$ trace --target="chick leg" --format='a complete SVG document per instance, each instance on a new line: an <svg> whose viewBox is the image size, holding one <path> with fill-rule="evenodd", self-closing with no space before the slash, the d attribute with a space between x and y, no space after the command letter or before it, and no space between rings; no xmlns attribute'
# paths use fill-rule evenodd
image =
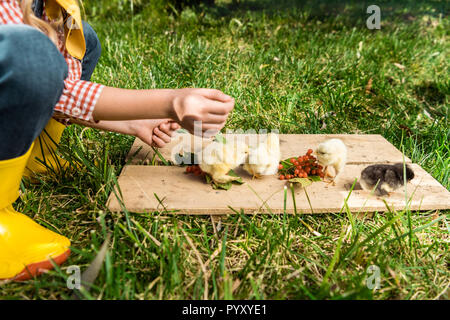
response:
<svg viewBox="0 0 450 320"><path fill-rule="evenodd" d="M336 186L336 182L339 175L340 175L341 171L336 170L336 174L335 175L331 181L331 185L334 186Z"/></svg>
<svg viewBox="0 0 450 320"><path fill-rule="evenodd" d="M387 196L390 196L390 193L383 188L379 185L378 185L375 191L375 193L379 198Z"/></svg>
<svg viewBox="0 0 450 320"><path fill-rule="evenodd" d="M331 182L333 181L331 180L325 179L328 177L332 178L333 176L329 174L328 167L329 166L325 166L324 169L324 174L325 172L324 179L323 181L329 184Z"/></svg>
<svg viewBox="0 0 450 320"><path fill-rule="evenodd" d="M337 174L334 175L334 176L330 174L328 170L328 166L326 166L324 170L325 174L325 178L328 177L332 178L328 180L329 179L327 179L322 180L328 184L326 185L330 185L335 186L336 184L335 185L335 180L337 176Z"/></svg>
<svg viewBox="0 0 450 320"><path fill-rule="evenodd" d="M345 164L339 163L333 166L335 170L335 175L332 180L331 182L333 186L336 186L336 182L338 178L342 172Z"/></svg>

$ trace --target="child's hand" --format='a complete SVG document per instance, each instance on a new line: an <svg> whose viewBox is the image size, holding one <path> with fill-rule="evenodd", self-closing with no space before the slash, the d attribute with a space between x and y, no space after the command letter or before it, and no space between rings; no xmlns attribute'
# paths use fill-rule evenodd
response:
<svg viewBox="0 0 450 320"><path fill-rule="evenodd" d="M181 127L172 120L168 119L144 120L113 121L102 121L95 123L73 119L72 118L71 122L94 128L124 134L136 136L146 143L152 146L161 148L167 143L169 143L176 130L177 130Z"/></svg>
<svg viewBox="0 0 450 320"><path fill-rule="evenodd" d="M149 145L160 148L164 147L166 143L169 143L176 130L177 130L181 127L178 124L168 119L160 120L137 120L129 121L133 134Z"/></svg>
<svg viewBox="0 0 450 320"><path fill-rule="evenodd" d="M234 99L219 90L213 89L178 89L173 102L174 120L191 133L194 134L194 121L201 121L201 133L205 136L213 136L222 129L226 122L229 113L234 107Z"/></svg>

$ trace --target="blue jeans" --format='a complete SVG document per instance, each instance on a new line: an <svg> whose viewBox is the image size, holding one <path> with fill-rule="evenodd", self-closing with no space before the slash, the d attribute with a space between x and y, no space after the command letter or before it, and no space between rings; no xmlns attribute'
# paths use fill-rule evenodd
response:
<svg viewBox="0 0 450 320"><path fill-rule="evenodd" d="M62 55L48 37L39 31L29 26L23 25L0 25L0 160L11 159L23 155L42 131L51 117L55 106L59 100L64 88L64 81L68 74L68 67ZM86 43L86 53L82 63L82 80L90 80L101 53L101 48L99 40L95 32L87 23L83 22L83 26Z"/></svg>

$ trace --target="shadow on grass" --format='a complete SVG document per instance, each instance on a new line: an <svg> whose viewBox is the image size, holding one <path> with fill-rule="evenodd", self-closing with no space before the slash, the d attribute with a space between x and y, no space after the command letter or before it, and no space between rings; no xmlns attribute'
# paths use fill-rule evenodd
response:
<svg viewBox="0 0 450 320"><path fill-rule="evenodd" d="M416 95L420 100L424 100L433 105L440 105L444 103L446 97L445 88L442 88L434 82L426 81L414 87L414 91Z"/></svg>
<svg viewBox="0 0 450 320"><path fill-rule="evenodd" d="M373 4L379 5L382 11L391 12L400 10L407 13L438 15L439 13L448 14L449 6L448 1L442 0L433 0L435 1L423 0L416 1L410 0L399 0L395 1L389 0L369 1L362 1L348 0L344 1L334 0L242 0L240 1L233 1L228 4L222 4L231 10L241 10L250 11L267 10L290 9L301 9L307 7L319 9L325 15L347 10L355 10L364 9Z"/></svg>
<svg viewBox="0 0 450 320"><path fill-rule="evenodd" d="M101 16L121 20L129 20L130 16L145 15L158 16L179 15L183 9L190 8L198 13L206 12L217 18L226 17L242 17L249 13L279 14L297 15L299 13L307 13L308 18L312 20L321 20L332 19L338 16L343 16L350 25L359 24L369 16L366 12L368 6L375 4L381 8L382 19L388 19L397 18L405 22L412 22L421 16L426 15L436 17L440 15L448 16L450 12L449 2L444 0L421 0L417 1L409 0L401 0L397 1L389 0L365 1L313 0L237 0L227 1L209 0L187 1L185 7L169 5L164 1L154 2L148 1L134 1L132 5L128 5L118 0L84 0L84 6L88 16L95 17ZM175 6L176 12L172 11Z"/></svg>
<svg viewBox="0 0 450 320"><path fill-rule="evenodd" d="M400 1L382 0L375 3L372 1L349 1L327 0L255 0L241 1L237 0L229 4L222 4L218 3L216 7L219 16L226 16L230 15L237 16L244 15L249 12L261 11L267 14L284 12L288 14L295 14L301 12L309 12L308 16L310 20L321 20L332 19L338 16L345 16L348 23L352 25L361 23L361 21L365 21L368 16L366 12L368 6L375 4L380 7L382 18L390 20L395 18L407 23L415 21L418 17L425 16L439 17L439 15L448 16L450 12L449 7L449 2L442 0L429 1L421 0L417 1L407 0Z"/></svg>

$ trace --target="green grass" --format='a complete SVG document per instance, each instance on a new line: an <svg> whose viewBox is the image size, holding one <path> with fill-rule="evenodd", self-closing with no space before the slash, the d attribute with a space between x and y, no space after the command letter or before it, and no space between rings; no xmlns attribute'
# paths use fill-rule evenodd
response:
<svg viewBox="0 0 450 320"><path fill-rule="evenodd" d="M85 1L87 18L97 31L103 46L103 54L93 80L109 85L127 88L215 87L236 98L236 105L226 128L278 129L283 133L356 133L381 134L449 189L449 41L448 1L378 1L382 14L382 30L368 30L365 25L367 4L347 1L238 1L218 1L215 8L186 9L177 15L163 16L138 1ZM134 138L72 126L66 130L60 150L65 157L83 164L75 174L46 179L39 185L23 184L23 198L17 202L17 207L41 224L72 239L73 254L61 269L27 282L3 284L0 299L54 299L71 297L72 291L66 288L65 279L67 266L78 265L84 270L95 255L108 232L112 231L112 248L90 295L98 299L448 299L449 277L449 231L448 212L426 212L392 211L369 218L356 218L344 209L342 213L319 215L229 215L214 224L209 216L169 216L163 212L135 213L110 213L105 204ZM371 290L366 286L367 268L372 265L380 267L380 290ZM366 86L371 78L373 87L366 93ZM332 111L336 116L322 117Z"/></svg>

